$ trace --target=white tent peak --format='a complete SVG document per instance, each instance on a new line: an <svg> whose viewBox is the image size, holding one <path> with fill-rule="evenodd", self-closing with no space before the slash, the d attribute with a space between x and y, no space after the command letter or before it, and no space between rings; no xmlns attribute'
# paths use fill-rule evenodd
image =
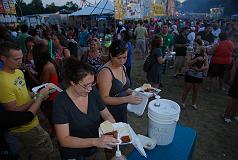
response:
<svg viewBox="0 0 238 160"><path fill-rule="evenodd" d="M81 9L81 10L74 12L68 16L75 16L92 15L97 15L110 14L114 14L114 6L112 2L110 1L112 0L101 0L94 6L86 6Z"/></svg>

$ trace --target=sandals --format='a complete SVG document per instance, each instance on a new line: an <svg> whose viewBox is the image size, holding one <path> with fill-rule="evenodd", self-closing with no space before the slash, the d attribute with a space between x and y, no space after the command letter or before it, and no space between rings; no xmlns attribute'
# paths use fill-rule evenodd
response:
<svg viewBox="0 0 238 160"><path fill-rule="evenodd" d="M187 108L186 107L185 103L181 103L181 108L183 109Z"/></svg>
<svg viewBox="0 0 238 160"><path fill-rule="evenodd" d="M190 106L195 110L198 110L197 105L195 104Z"/></svg>

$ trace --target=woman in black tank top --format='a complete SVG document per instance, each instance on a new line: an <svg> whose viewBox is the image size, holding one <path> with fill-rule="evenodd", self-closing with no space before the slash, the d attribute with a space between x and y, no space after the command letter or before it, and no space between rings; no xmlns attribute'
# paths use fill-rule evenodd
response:
<svg viewBox="0 0 238 160"><path fill-rule="evenodd" d="M123 122L127 123L127 104L129 103L133 104L137 104L141 103L142 99L141 98L137 96L131 95L131 91L133 90L129 89L130 86L130 82L125 69L124 65L126 61L127 57L127 48L126 43L120 40L114 40L109 48L110 56L111 60L107 63L104 66L100 71L97 77L97 84L101 95L110 112L113 116L115 118L116 122Z"/></svg>

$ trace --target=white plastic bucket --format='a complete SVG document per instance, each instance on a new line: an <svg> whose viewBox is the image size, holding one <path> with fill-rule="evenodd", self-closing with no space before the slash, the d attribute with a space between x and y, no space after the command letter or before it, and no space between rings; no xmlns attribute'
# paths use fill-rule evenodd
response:
<svg viewBox="0 0 238 160"><path fill-rule="evenodd" d="M170 100L164 99L160 99L159 101L160 105L158 106L155 105L157 100L154 100L149 103L148 112L149 122L148 129L148 133L149 137L155 140L156 140L157 144L160 145L167 145L171 143L172 143L174 135L177 122L179 118L180 112L180 108L178 104Z"/></svg>

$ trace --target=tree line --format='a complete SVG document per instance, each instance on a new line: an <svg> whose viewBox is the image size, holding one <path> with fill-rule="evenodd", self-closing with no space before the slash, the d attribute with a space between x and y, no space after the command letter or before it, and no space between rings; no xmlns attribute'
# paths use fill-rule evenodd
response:
<svg viewBox="0 0 238 160"><path fill-rule="evenodd" d="M16 0L16 4L15 4L17 15L18 16L30 15L35 14L41 14L54 13L58 11L65 12L63 13L68 13L76 11L80 8L79 7L76 3L73 3L73 1L67 1L65 5L61 6L56 6L54 2L50 3L52 4L47 4L44 8L42 1L43 0L32 0L32 2L28 4L25 3L24 0Z"/></svg>

